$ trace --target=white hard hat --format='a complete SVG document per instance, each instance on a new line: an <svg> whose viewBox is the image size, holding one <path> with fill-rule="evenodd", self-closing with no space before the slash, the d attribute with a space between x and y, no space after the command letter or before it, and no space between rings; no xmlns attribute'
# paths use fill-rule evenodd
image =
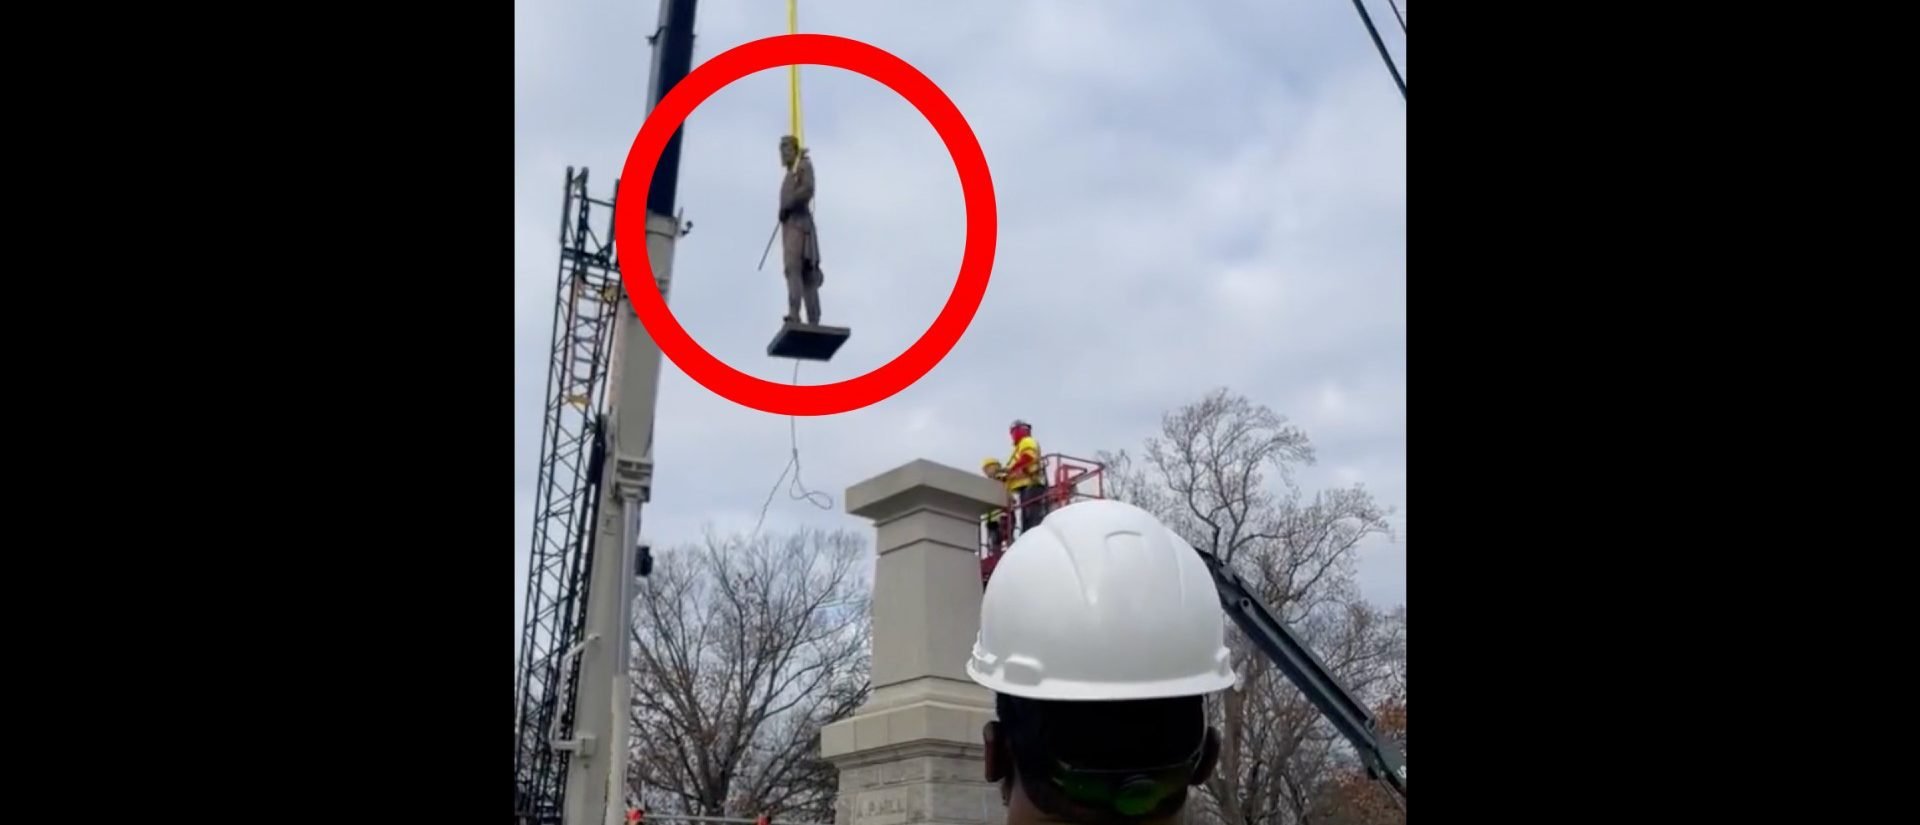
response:
<svg viewBox="0 0 1920 825"><path fill-rule="evenodd" d="M1125 503L1102 499L1079 502L1057 510L1017 538L993 571L983 598L980 630L966 669L972 679L994 692L1031 699L1081 701L1149 699L1201 695L1229 688L1235 680L1225 639L1225 617L1210 572L1194 548L1146 511Z"/></svg>

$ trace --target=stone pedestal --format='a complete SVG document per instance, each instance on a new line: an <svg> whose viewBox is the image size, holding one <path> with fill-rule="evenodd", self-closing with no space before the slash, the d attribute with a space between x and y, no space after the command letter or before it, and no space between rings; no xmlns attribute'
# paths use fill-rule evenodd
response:
<svg viewBox="0 0 1920 825"><path fill-rule="evenodd" d="M873 520L877 530L877 562L873 593L872 697L854 716L822 730L822 754L841 770L835 825L1003 825L1006 815L996 787L983 779L982 726L993 717L993 696L966 677L964 667L978 629L981 594L978 560L980 516L1003 502L1003 487L981 476L921 459L850 487L844 495L848 512Z"/></svg>

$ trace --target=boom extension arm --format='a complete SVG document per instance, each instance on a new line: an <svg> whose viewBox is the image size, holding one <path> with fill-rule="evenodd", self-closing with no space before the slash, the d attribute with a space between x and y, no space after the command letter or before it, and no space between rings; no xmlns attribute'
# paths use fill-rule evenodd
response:
<svg viewBox="0 0 1920 825"><path fill-rule="evenodd" d="M1403 801L1406 794L1405 760L1400 751L1375 732L1373 716L1337 682L1321 661L1245 587L1237 573L1206 551L1197 551L1211 571L1223 608L1257 648L1279 668L1354 747L1372 775L1384 778Z"/></svg>

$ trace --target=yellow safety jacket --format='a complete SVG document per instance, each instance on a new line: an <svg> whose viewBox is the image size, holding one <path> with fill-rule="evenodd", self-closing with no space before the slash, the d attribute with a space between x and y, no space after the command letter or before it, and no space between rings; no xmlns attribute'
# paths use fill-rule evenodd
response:
<svg viewBox="0 0 1920 825"><path fill-rule="evenodd" d="M1011 494L1034 484L1044 484L1044 462L1036 441L1030 435L1020 439L1017 443L1011 458L1003 465L1010 468L1015 466L1023 454L1031 454L1031 463L1017 476L1009 475L1006 480L1007 489Z"/></svg>

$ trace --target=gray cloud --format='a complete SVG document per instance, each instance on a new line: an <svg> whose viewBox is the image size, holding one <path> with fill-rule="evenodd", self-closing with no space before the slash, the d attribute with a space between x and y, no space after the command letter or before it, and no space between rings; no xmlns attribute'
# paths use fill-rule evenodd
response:
<svg viewBox="0 0 1920 825"><path fill-rule="evenodd" d="M1181 7L1121 0L939 4L838 0L802 5L802 28L860 38L901 56L939 83L968 117L993 169L1001 222L992 284L969 334L923 382L870 409L798 423L807 483L838 498L846 486L917 456L966 467L1005 448L1004 423L1017 415L1035 422L1047 450L1080 455L1139 444L1165 410L1227 384L1301 423L1318 446L1322 463L1303 476L1311 484L1361 482L1405 513L1405 108L1349 5L1223 1ZM832 364L802 367L804 384L850 379L892 359L927 328L952 289L965 231L960 189L942 142L910 105L875 82L834 68L803 68L806 138L818 167L827 321L853 326L855 336ZM644 117L653 9L624 0L560 4L516 3L515 312L515 598L523 586L552 310L560 186L566 165L589 166L604 195ZM786 382L792 365L763 355L785 303L776 263L753 270L773 221L779 174L775 139L786 130L786 73L779 69L744 78L709 99L688 119L679 200L696 229L677 249L672 305L683 326L717 356L750 375ZM788 455L788 421L719 399L669 365L661 379L655 496L645 529L658 543L696 539L702 526L749 527ZM784 29L784 3L708 4L701 9L695 60ZM1405 600L1405 542L1367 545L1360 564L1362 592L1382 603ZM779 494L768 526L865 527L840 511L823 512Z"/></svg>

